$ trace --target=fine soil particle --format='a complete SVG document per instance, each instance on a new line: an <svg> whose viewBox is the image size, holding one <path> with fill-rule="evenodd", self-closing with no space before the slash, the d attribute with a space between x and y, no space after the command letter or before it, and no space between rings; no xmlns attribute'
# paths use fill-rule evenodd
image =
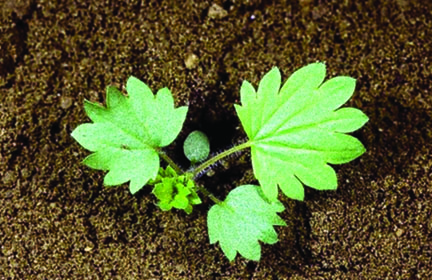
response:
<svg viewBox="0 0 432 280"><path fill-rule="evenodd" d="M92 1L76 0L48 1L38 0L18 1L6 0L1 3L0 40L0 279L432 279L432 121L432 47L432 6L430 1L317 1L243 1ZM92 170L79 163L88 153L71 138L70 133L77 125L89 121L82 107L84 99L104 103L105 87L112 84L122 88L129 76L133 75L145 81L154 91L163 87L171 88L178 105L189 105L187 120L177 140L166 148L166 152L183 166L188 166L182 152L182 142L192 130L202 130L210 139L212 152L217 152L243 140L245 136L233 107L238 101L241 82L246 79L255 85L272 66L279 66L285 78L300 67L314 61L326 61L329 76L345 75L357 78L356 92L347 105L362 109L371 118L365 127L353 134L365 144L367 152L357 160L335 168L338 174L339 186L337 191L318 192L307 187L305 202L281 199L287 209L280 215L287 221L288 227L277 227L279 242L273 246L263 245L261 262L257 263L238 257L231 264L224 256L218 245L209 245L205 216L212 203L207 197L189 216L182 211L161 212L149 187L132 196L126 184L116 188L103 188L103 172ZM251 171L250 157L247 153L238 158L232 158L214 170L214 176L204 176L199 180L222 199L236 185L256 182Z"/></svg>

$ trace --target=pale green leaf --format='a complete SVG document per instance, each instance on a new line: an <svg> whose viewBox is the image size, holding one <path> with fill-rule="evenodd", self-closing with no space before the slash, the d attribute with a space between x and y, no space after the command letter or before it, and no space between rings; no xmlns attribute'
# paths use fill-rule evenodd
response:
<svg viewBox="0 0 432 280"><path fill-rule="evenodd" d="M285 226L285 222L276 214L284 210L283 205L278 201L269 203L265 198L261 190L258 186L248 185L243 185L236 188L230 192L224 202L213 206L208 213L207 222L210 241L211 244L218 242L227 258L231 261L233 261L238 251L244 257L251 260L258 261L261 255L261 248L258 240L268 244L273 244L278 241L277 234L273 227L274 225Z"/></svg>
<svg viewBox="0 0 432 280"><path fill-rule="evenodd" d="M184 142L183 148L185 156L190 160L192 164L203 161L208 157L210 150L210 146L208 138L203 132L196 130L188 135Z"/></svg>
<svg viewBox="0 0 432 280"><path fill-rule="evenodd" d="M156 98L152 93L149 87L135 77L130 77L127 82L128 96L124 96L117 88L111 86L107 87L107 108L95 103L85 101L84 107L87 114L93 122L79 125L72 133L72 137L85 148L94 152L85 159L83 163L92 168L109 171L104 178L104 184L108 186L118 185L130 181L130 192L135 193L145 185L149 180L156 177L159 167L159 158L157 149L171 143L176 137L180 131L186 116L187 107L174 108L173 98L169 90L165 88L158 91Z"/></svg>
<svg viewBox="0 0 432 280"><path fill-rule="evenodd" d="M325 65L321 63L313 63L298 70L287 80L280 90L281 82L279 71L276 67L265 75L259 85L257 93L249 82L244 82L241 91L241 105L234 105L245 131L248 136L251 147L252 163L255 176L259 181L267 198L271 200L277 200L278 186L286 196L296 199L303 200L304 194L302 183L313 188L321 190L331 190L337 188L337 180L336 173L328 164L339 164L348 162L356 158L365 152L365 148L359 140L343 133L354 131L364 125L369 118L359 110L352 108L340 108L352 95L355 88L355 82L353 78L341 76L333 78L323 83L325 76Z"/></svg>

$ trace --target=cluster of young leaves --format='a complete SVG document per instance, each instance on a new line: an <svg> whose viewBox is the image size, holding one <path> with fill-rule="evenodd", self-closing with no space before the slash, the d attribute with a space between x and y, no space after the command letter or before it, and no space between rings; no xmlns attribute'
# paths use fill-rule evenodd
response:
<svg viewBox="0 0 432 280"><path fill-rule="evenodd" d="M159 89L155 98L150 88L146 84L134 77L130 77L127 82L126 87L129 96L125 96L116 88L112 86L107 87L107 107L85 100L84 109L93 123L80 124L72 133L72 137L82 146L93 153L84 159L83 163L92 168L101 170L110 171L105 175L104 182L106 186L119 185L129 181L132 195L138 191L151 179L155 179L160 166L160 162L158 152L159 148L169 145L178 135L183 125L187 111L187 107L174 108L174 101L171 93L168 88Z"/></svg>
<svg viewBox="0 0 432 280"><path fill-rule="evenodd" d="M273 227L286 225L277 214L284 209L278 199L278 188L289 198L304 200L303 184L319 190L337 189L337 178L335 172L328 164L341 164L355 159L366 151L360 141L346 134L363 126L369 118L356 108L339 108L352 96L355 86L355 80L349 77L336 77L324 82L326 66L322 63L313 63L298 70L281 86L281 74L276 66L262 78L257 90L246 80L241 87L241 105L234 105L240 120L249 139L242 147L250 147L254 174L261 186L245 185L233 189L223 202L219 202L210 209L207 220L211 244L218 242L229 260L233 260L238 252L244 257L253 260L259 260L261 253L259 241L270 244L277 242L277 235ZM107 87L107 108L86 100L85 109L93 123L81 124L71 134L83 147L94 152L83 161L90 167L109 171L104 178L104 185L117 185L130 181L130 190L134 194L147 183L154 185L153 192L159 200L158 205L165 211L174 207L190 213L193 205L202 203L195 191L195 183L189 173L179 174L169 166L165 170L160 168L159 159L160 148L170 144L180 132L188 107L175 108L171 92L166 88L159 90L155 98L147 85L132 76L127 83L128 98L113 87ZM184 146L185 153L192 163L200 162L208 156L209 148L208 139L199 132L188 138ZM202 152L198 147L203 146Z"/></svg>
<svg viewBox="0 0 432 280"><path fill-rule="evenodd" d="M180 175L172 168L168 165L166 169L160 168L159 172L155 180L151 180L147 183L154 186L152 193L159 199L158 206L164 211L168 211L173 208L182 209L188 214L192 213L193 205L201 204L201 200L195 190L195 182L185 174Z"/></svg>

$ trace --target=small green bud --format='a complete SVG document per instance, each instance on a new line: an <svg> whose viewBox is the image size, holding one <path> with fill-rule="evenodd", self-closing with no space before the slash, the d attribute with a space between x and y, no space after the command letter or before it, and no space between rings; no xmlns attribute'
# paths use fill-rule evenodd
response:
<svg viewBox="0 0 432 280"><path fill-rule="evenodd" d="M152 192L159 200L157 205L164 211L168 211L173 208L182 209L189 215L192 211L192 206L201 203L201 200L196 193L194 181L187 176L183 175L178 175L169 165L165 170L161 167L157 180L153 181L154 187Z"/></svg>

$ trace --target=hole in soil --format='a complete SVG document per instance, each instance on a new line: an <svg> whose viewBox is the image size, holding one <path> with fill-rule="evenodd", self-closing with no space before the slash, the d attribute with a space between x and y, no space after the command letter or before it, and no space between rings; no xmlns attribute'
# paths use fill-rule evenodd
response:
<svg viewBox="0 0 432 280"><path fill-rule="evenodd" d="M50 138L51 142L56 143L58 139L58 135L61 131L61 127L59 122L55 122L51 124L49 131Z"/></svg>

